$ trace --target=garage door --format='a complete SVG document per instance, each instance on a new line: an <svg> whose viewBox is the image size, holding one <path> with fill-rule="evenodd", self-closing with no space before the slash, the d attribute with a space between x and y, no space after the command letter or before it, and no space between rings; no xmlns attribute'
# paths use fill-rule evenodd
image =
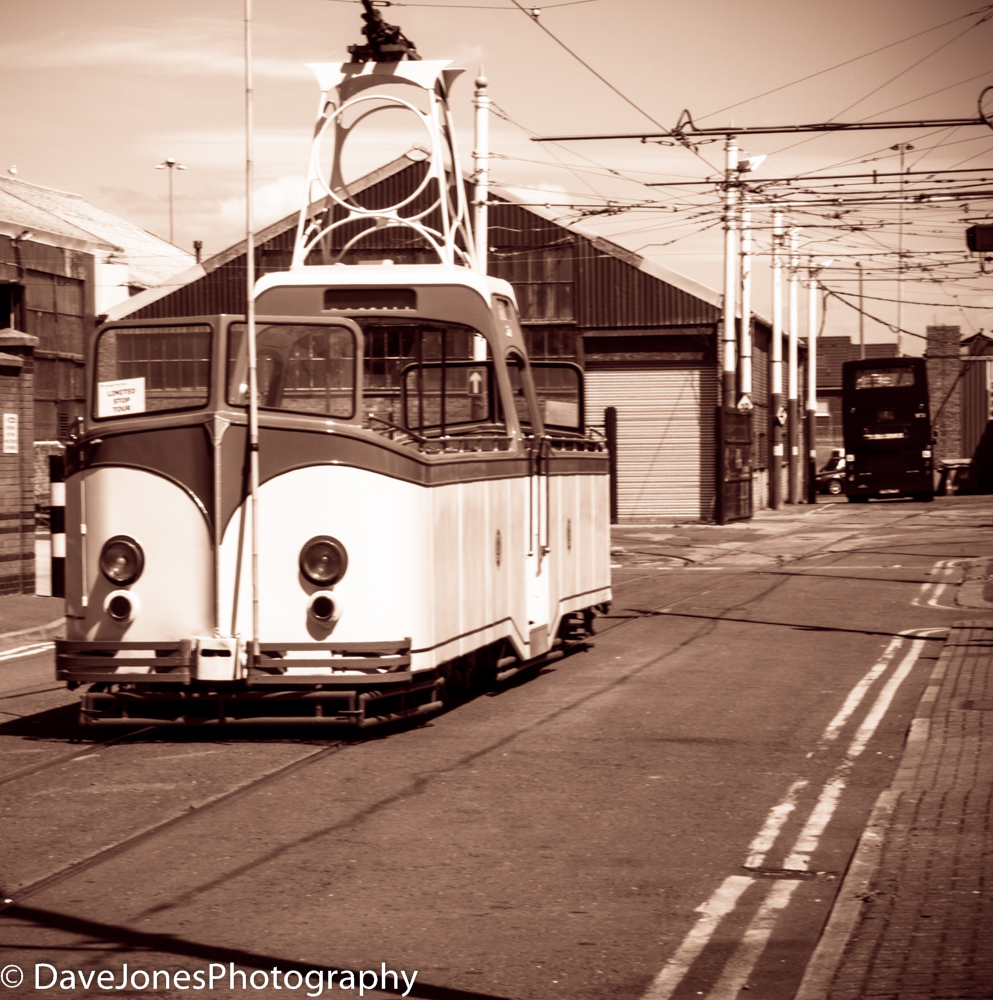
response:
<svg viewBox="0 0 993 1000"><path fill-rule="evenodd" d="M622 371L588 371L586 375L586 411L589 424L602 424L604 408L612 405L617 409L618 431L617 465L618 485L618 518L621 523L644 523L654 519L711 517L713 512L715 467L715 408L717 404L717 380L713 369L631 369Z"/></svg>

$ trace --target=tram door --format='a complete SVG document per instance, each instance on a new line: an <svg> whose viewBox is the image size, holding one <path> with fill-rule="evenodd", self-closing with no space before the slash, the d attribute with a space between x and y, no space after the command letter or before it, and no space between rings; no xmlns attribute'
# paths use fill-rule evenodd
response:
<svg viewBox="0 0 993 1000"><path fill-rule="evenodd" d="M517 412L529 445L527 554L525 563L527 584L527 611L529 626L529 653L532 658L547 652L551 644L549 633L550 621L550 604L549 463L549 443L545 435L534 385L529 366L523 358L513 353L508 358L508 366Z"/></svg>

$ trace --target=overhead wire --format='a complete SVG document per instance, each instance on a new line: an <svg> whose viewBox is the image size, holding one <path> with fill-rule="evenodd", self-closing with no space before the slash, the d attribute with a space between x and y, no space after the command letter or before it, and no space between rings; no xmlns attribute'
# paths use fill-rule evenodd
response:
<svg viewBox="0 0 993 1000"><path fill-rule="evenodd" d="M627 96L560 39L524 6L516 0L510 0L516 7L536 24L554 41L623 100L647 119L668 135L672 134L670 130ZM687 147L713 171L718 170L700 152L691 146Z"/></svg>
<svg viewBox="0 0 993 1000"><path fill-rule="evenodd" d="M699 121L751 102L830 72L916 38L981 12L993 9L993 4L988 4L982 7L906 37L863 54L849 59L759 94L698 117Z"/></svg>
<svg viewBox="0 0 993 1000"><path fill-rule="evenodd" d="M980 19L952 38L937 47L883 83L833 115L828 121L836 121L838 117L867 99L935 54L989 20L993 15L993 6L988 6L982 9L985 13ZM819 133L778 149L769 155L775 155L808 143L820 138L829 133ZM876 112L858 121L867 121L880 112Z"/></svg>
<svg viewBox="0 0 993 1000"><path fill-rule="evenodd" d="M430 3L412 3L401 0L376 0L375 6L391 7L419 7L449 9L479 9L512 11L513 8L501 5L464 4L454 3L450 4ZM561 0L557 3L541 4L543 10L594 2L600 2L600 0ZM349 3L361 3L361 0L330 0L330 2Z"/></svg>

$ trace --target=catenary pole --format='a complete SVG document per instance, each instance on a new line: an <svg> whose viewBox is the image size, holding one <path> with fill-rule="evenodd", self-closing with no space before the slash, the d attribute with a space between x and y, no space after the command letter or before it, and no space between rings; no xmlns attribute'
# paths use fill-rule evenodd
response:
<svg viewBox="0 0 993 1000"><path fill-rule="evenodd" d="M806 436L807 454L806 469L807 503L816 503L816 453L817 431L816 426L817 404L817 329L818 315L817 302L818 288L817 271L811 259L808 271L808 290L807 383L806 420Z"/></svg>
<svg viewBox="0 0 993 1000"><path fill-rule="evenodd" d="M864 361L865 355L863 297L863 273L861 260L855 263L858 270L859 324L859 359Z"/></svg>
<svg viewBox="0 0 993 1000"><path fill-rule="evenodd" d="M800 501L798 466L799 457L798 352L798 300L799 260L797 253L799 229L792 227L790 231L788 322L787 420L788 438L788 475L789 503L796 504Z"/></svg>
<svg viewBox="0 0 993 1000"><path fill-rule="evenodd" d="M737 187L738 148L733 136L729 136L725 145L724 266L722 341L722 405L729 409L735 407L736 339L736 258L735 210Z"/></svg>
<svg viewBox="0 0 993 1000"><path fill-rule="evenodd" d="M770 499L773 509L781 509L783 504L782 475L783 453L783 372L782 336L783 332L783 290L782 286L783 214L777 210L773 215L772 296L773 300L772 337L770 348L770 377L771 458L770 467L771 491Z"/></svg>
<svg viewBox="0 0 993 1000"><path fill-rule="evenodd" d="M751 302L752 295L751 280L752 252L751 213L748 208L746 200L742 191L741 230L741 263L740 267L741 295L741 313L739 343L739 374L740 398L738 402L739 407L746 410L751 409L752 379L752 325Z"/></svg>

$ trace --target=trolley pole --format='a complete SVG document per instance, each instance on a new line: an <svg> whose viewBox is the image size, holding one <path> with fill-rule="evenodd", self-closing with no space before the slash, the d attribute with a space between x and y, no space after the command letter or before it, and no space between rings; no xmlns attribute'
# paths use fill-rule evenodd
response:
<svg viewBox="0 0 993 1000"><path fill-rule="evenodd" d="M485 277L488 270L488 259L489 135L488 131L490 100L487 89L488 83L482 67L475 81L474 102L474 124L475 128L473 158L474 162L474 190L472 224L475 247L475 269ZM474 338L473 357L476 361L486 361L487 347L485 338L477 334Z"/></svg>
<svg viewBox="0 0 993 1000"><path fill-rule="evenodd" d="M253 194L253 86L252 63L252 0L244 0L245 38L246 190L246 338L249 368L248 377L248 406L249 476L251 519L251 593L252 613L250 650L248 660L250 670L258 665L260 626L259 603L259 518L258 513L259 461L258 384L254 287L255 282Z"/></svg>
<svg viewBox="0 0 993 1000"><path fill-rule="evenodd" d="M808 272L808 315L807 396L806 429L807 458L806 467L807 503L816 504L816 446L817 432L816 428L817 400L816 380L817 376L817 297L818 291L817 270L811 260Z"/></svg>
<svg viewBox="0 0 993 1000"><path fill-rule="evenodd" d="M786 412L783 408L783 357L782 348L783 320L782 257L783 241L782 212L775 211L773 217L772 291L773 295L772 338L770 348L770 418L771 428L770 497L772 508L779 511L783 505L782 475L783 453L783 434Z"/></svg>
<svg viewBox="0 0 993 1000"><path fill-rule="evenodd" d="M789 286L788 340L787 403L788 457L788 477L789 503L797 505L800 501L798 465L799 461L799 453L798 354L798 273L799 263L797 252L799 230L791 227L790 235Z"/></svg>
<svg viewBox="0 0 993 1000"><path fill-rule="evenodd" d="M728 136L725 149L724 262L722 346L722 405L729 410L735 407L736 339L736 248L734 216L737 186L738 147L733 136Z"/></svg>

